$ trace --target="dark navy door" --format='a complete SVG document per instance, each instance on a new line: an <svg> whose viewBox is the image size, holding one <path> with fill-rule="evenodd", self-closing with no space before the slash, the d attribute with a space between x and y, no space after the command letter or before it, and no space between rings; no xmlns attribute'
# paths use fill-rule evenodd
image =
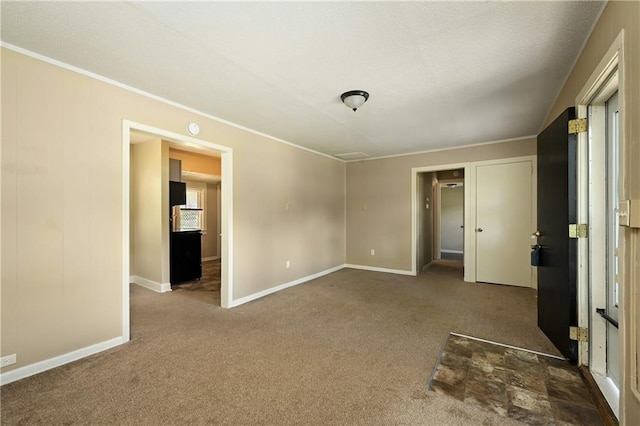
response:
<svg viewBox="0 0 640 426"><path fill-rule="evenodd" d="M565 111L537 137L537 192L537 213L539 254L538 279L538 325L565 357L575 364L578 358L577 343L569 338L569 326L577 326L577 240L569 238L568 225L576 222L576 147L577 135L568 133L568 122L576 117L573 106Z"/></svg>

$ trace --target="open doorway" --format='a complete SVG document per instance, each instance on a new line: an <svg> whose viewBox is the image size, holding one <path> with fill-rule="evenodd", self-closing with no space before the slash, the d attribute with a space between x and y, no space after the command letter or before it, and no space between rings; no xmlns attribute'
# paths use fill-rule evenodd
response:
<svg viewBox="0 0 640 426"><path fill-rule="evenodd" d="M220 231L220 216L221 160L220 153L216 151L198 149L174 143L169 144L170 180L182 184L184 199L177 200L171 207L170 270L171 290L184 292L208 303L220 304L221 274Z"/></svg>
<svg viewBox="0 0 640 426"><path fill-rule="evenodd" d="M172 288L169 279L169 245L170 233L169 218L170 214L169 203L169 180L168 145L163 145L164 141L176 147L215 153L221 158L220 179L224 181L215 196L219 201L220 208L219 221L219 232L215 231L220 237L220 305L224 308L232 307L233 303L232 257L231 252L233 238L232 216L231 218L233 193L232 176L232 150L228 147L145 125L123 120L123 165L122 169L123 185L123 232L123 337L126 342L130 337L130 310L129 290L132 272L131 253L132 244L131 209L132 182L134 169L131 162L131 148L139 134L158 141L158 181L149 180L160 190L144 191L141 196L147 199L141 200L140 205L157 205L159 211L154 211L158 219L153 232L155 256L145 260L157 274L153 277L159 277L159 281L148 279L147 283L158 291L168 291ZM149 201L148 197L154 197L155 204ZM145 256L153 250L144 251ZM167 164L164 168L164 158Z"/></svg>
<svg viewBox="0 0 640 426"><path fill-rule="evenodd" d="M416 272L420 273L434 262L449 262L462 269L464 257L464 208L465 204L464 179L464 168L460 167L454 169L426 171L417 173L417 191L416 198L421 201L417 204L415 213L417 227L416 240Z"/></svg>
<svg viewBox="0 0 640 426"><path fill-rule="evenodd" d="M464 257L464 169L442 172L437 172L438 187L438 193L435 200L437 204L436 209L435 221L436 227L436 259L451 260L462 262Z"/></svg>

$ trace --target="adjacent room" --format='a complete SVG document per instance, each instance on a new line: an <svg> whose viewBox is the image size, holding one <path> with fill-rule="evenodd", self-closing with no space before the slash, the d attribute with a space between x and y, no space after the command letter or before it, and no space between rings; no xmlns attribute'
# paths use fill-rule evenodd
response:
<svg viewBox="0 0 640 426"><path fill-rule="evenodd" d="M635 424L640 417L638 250L640 222L640 121L640 2L604 1L374 2L51 2L7 1L0 3L2 133L0 403L2 424L356 424L360 425Z"/></svg>

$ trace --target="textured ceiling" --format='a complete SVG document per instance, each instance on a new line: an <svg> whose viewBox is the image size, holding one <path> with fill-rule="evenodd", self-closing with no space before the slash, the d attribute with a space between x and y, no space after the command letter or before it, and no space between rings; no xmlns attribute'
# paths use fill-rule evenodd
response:
<svg viewBox="0 0 640 426"><path fill-rule="evenodd" d="M1 36L3 42L67 63L217 117L329 155L361 151L373 157L408 153L537 135L604 3L579 1L424 2L1 2ZM355 113L340 103L341 92L359 88L370 92L370 100Z"/></svg>

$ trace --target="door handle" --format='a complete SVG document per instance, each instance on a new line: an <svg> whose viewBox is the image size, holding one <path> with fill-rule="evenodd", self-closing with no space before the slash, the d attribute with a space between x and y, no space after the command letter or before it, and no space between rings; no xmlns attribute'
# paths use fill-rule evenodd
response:
<svg viewBox="0 0 640 426"><path fill-rule="evenodd" d="M540 237L541 235L540 231L537 231L533 233L532 236L533 237Z"/></svg>
<svg viewBox="0 0 640 426"><path fill-rule="evenodd" d="M483 229L481 228L477 228L476 231L479 232L483 232Z"/></svg>

